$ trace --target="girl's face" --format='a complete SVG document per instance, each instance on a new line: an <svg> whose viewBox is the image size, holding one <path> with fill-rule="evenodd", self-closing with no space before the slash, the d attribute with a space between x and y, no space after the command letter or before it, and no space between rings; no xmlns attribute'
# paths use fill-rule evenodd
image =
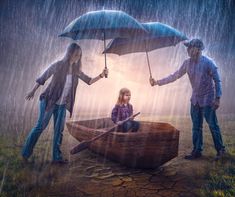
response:
<svg viewBox="0 0 235 197"><path fill-rule="evenodd" d="M123 97L123 100L125 104L129 103L129 102L131 98L131 93L125 93Z"/></svg>

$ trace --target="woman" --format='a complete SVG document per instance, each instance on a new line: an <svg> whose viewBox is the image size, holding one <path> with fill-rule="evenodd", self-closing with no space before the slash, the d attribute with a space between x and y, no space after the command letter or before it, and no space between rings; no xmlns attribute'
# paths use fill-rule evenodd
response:
<svg viewBox="0 0 235 197"><path fill-rule="evenodd" d="M53 113L54 119L54 127L53 150L53 163L58 164L65 164L69 162L63 159L60 148L62 141L64 127L66 114L66 108L70 113L71 118L75 99L76 91L79 79L90 85L94 83L108 74L108 70L104 69L102 73L95 78L91 78L84 74L81 70L81 63L82 51L79 45L72 43L67 49L67 51L63 59L53 64L36 80L36 84L26 97L27 101L33 98L36 91L40 85L44 85L45 81L52 76L52 80L51 81L45 90L40 96L40 111L38 120L36 125L30 132L23 147L22 152L22 156L25 161L31 156L34 147L40 135L47 126Z"/></svg>

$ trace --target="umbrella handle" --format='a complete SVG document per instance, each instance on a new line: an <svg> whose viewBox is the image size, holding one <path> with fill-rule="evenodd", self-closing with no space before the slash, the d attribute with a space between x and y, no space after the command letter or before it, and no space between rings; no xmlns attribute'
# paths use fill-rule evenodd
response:
<svg viewBox="0 0 235 197"><path fill-rule="evenodd" d="M104 48L105 62L105 69L107 69L107 65L106 54L105 50L106 48L106 42L105 29L104 32ZM105 78L109 77L107 76L109 75L105 74Z"/></svg>
<svg viewBox="0 0 235 197"><path fill-rule="evenodd" d="M147 61L150 75L150 78L152 78L152 74L150 65L147 49L146 51Z"/></svg>
<svg viewBox="0 0 235 197"><path fill-rule="evenodd" d="M148 53L146 41L145 42L145 49L147 60L148 67L150 75L150 78L152 78L152 74L150 65Z"/></svg>

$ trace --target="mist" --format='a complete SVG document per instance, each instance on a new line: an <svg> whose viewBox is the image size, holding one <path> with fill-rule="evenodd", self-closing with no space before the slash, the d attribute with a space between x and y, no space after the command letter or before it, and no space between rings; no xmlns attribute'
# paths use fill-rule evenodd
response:
<svg viewBox="0 0 235 197"><path fill-rule="evenodd" d="M104 9L122 10L134 17L141 22L160 22L171 26L186 34L188 38L201 38L206 46L203 54L212 58L218 66L222 81L222 90L223 94L219 114L233 114L235 107L234 92L235 74L235 35L235 10L234 1L210 0L206 1L192 0L187 1L173 0L166 1L162 0L155 1L151 0L145 1L138 0L134 1L130 0L124 1L119 0L101 1L75 1L50 0L46 1L32 0L19 1L15 0L1 0L0 5L0 70L0 101L1 119L5 124L13 119L18 119L23 122L33 121L38 111L38 102L40 93L44 90L49 81L39 89L32 101L26 101L25 96L34 86L36 78L52 63L61 59L72 39L57 37L72 20L89 11ZM131 101L135 111L140 111L143 115L176 116L185 116L189 114L190 97L192 91L187 74L174 83L159 87L151 87L149 83L149 75L145 53L136 53L120 56L112 54L107 54L109 77L89 86L80 80L78 87L73 115L73 119L84 117L101 117L110 116L111 111L116 102L119 90L124 87L130 88L132 96ZM174 47L169 47L152 51L149 54L153 77L159 79L167 76L178 69L187 57L186 47L181 43ZM75 41L81 46L83 52L82 61L82 71L93 78L101 73L104 67L103 42L96 40ZM9 112L10 116L3 116Z"/></svg>

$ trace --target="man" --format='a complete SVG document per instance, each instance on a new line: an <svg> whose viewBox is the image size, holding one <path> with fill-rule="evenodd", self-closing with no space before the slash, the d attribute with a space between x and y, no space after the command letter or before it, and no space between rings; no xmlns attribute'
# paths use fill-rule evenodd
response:
<svg viewBox="0 0 235 197"><path fill-rule="evenodd" d="M209 126L213 139L215 148L217 152L215 159L216 160L220 159L225 152L225 148L223 144L222 138L216 115L216 111L220 105L220 99L222 94L221 89L221 83L219 75L217 71L217 67L213 61L207 57L202 55L202 51L204 48L203 42L199 39L193 39L190 41L183 44L187 47L187 51L190 58L184 61L181 67L176 72L172 74L167 77L157 81L150 77L150 83L152 86L157 85L161 86L175 81L187 73L193 90L191 100L191 117L193 126L192 127L192 133L193 149L191 154L185 156L185 159L194 159L198 158L202 156L203 144L202 127L203 129L203 119L204 117Z"/></svg>

